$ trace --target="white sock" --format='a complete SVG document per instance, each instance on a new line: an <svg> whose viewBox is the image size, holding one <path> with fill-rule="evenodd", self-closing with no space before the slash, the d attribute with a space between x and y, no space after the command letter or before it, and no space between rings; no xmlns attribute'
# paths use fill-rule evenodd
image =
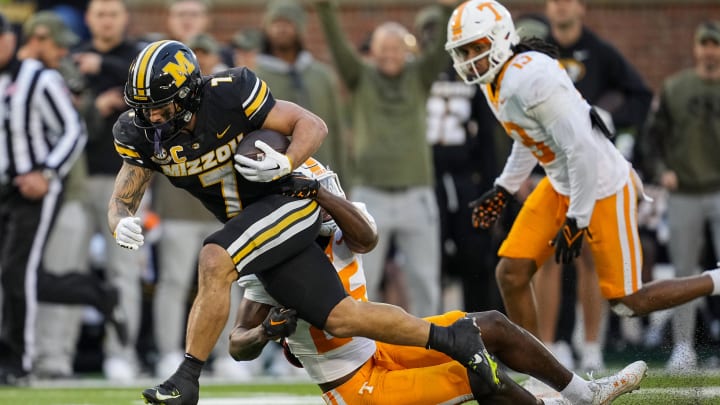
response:
<svg viewBox="0 0 720 405"><path fill-rule="evenodd" d="M720 295L720 269L716 269L712 270L707 270L702 274L706 274L710 276L713 282L713 290L711 294L711 295L715 296Z"/></svg>
<svg viewBox="0 0 720 405"><path fill-rule="evenodd" d="M583 344L582 351L588 351L586 352L595 351L601 351L600 343L597 341L585 341Z"/></svg>
<svg viewBox="0 0 720 405"><path fill-rule="evenodd" d="M592 399L593 394L589 387L588 382L577 375L573 373L573 376L571 380L568 384L560 393L572 403L589 403Z"/></svg>

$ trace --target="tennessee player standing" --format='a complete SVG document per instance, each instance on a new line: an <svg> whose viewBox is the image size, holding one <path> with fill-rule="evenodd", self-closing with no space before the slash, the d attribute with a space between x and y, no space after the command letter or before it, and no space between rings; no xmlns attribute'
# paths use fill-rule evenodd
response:
<svg viewBox="0 0 720 405"><path fill-rule="evenodd" d="M475 324L466 321L443 327L411 316L398 307L356 301L347 295L332 266L314 240L320 227L319 207L315 199L298 199L280 194L277 179L294 180L288 174L315 151L327 133L326 125L317 116L291 103L274 99L266 83L243 67L203 78L195 55L184 44L174 41L157 41L146 46L131 65L125 89L125 100L132 109L121 115L113 129L116 150L124 158L109 205L108 222L118 244L129 249L138 249L144 241L136 210L154 172L159 172L168 177L171 183L198 198L225 226L206 239L199 255L198 292L188 319L185 360L167 381L142 393L147 402L171 405L197 404L199 396L199 375L228 317L231 284L241 275L256 274L266 288L284 305L296 309L299 316L318 328L327 330L338 337L363 336L392 343L432 348L462 362L466 368L484 381L493 382L494 373ZM293 137L284 155L258 140L255 145L266 153L263 161L257 161L235 154L239 139L260 127Z"/></svg>
<svg viewBox="0 0 720 405"><path fill-rule="evenodd" d="M432 323L448 325L465 316L473 318L480 328L488 349L510 368L539 378L561 391L576 377L574 388L565 393L569 396L538 399L500 372L502 388L495 393L473 395L471 380L462 366L443 354L417 348L384 344L363 337L337 338L297 318L293 310L279 308L279 303L269 295L254 275L240 278L239 283L245 287L245 295L238 308L235 327L230 336L230 353L237 360L255 359L270 340L286 337L284 346L323 391L323 398L328 405L349 404L457 404L476 399L483 403L544 404L603 404L638 387L646 369L644 361L635 362L615 375L590 382L582 379L563 367L541 343L497 311L467 314L458 310L427 318ZM309 159L299 171L323 185L322 195L318 194L317 201L323 209L324 221L317 243L324 248L347 292L356 300L367 301L365 276L363 268L362 254L372 249L378 240L375 222L362 203L347 201L336 175L313 159Z"/></svg>
<svg viewBox="0 0 720 405"><path fill-rule="evenodd" d="M642 193L642 185L630 166L606 136L608 132L595 112L575 89L572 82L544 42L534 39L520 41L515 31L510 13L496 1L470 0L458 6L449 21L446 48L453 58L455 69L466 82L479 84L494 114L514 142L503 171L494 183L494 188L474 202L473 221L476 227L488 227L496 220L508 200L539 162L547 175L528 197L498 253L501 258L495 271L509 318L537 336L537 321L531 281L538 267L555 251L556 260L566 263L579 255L583 240L587 239L591 249L602 292L614 311L621 316L641 316L653 311L672 307L702 296L720 294L720 269L710 270L699 276L653 282L643 286L640 278L642 256L636 221L637 196Z"/></svg>

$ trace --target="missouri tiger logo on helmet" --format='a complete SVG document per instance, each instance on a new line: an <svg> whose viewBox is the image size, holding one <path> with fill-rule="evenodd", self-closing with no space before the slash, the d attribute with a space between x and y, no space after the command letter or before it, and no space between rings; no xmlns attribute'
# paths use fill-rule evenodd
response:
<svg viewBox="0 0 720 405"><path fill-rule="evenodd" d="M453 60L453 65L459 76L468 84L491 83L504 63L513 55L512 46L520 42L509 11L499 3L495 1L470 0L463 3L455 9L448 23L447 30L447 41L444 48L450 53ZM465 45L476 42L481 41L490 44L490 49L486 52L470 59L466 59L461 49ZM476 63L487 56L490 67L484 72L479 72L476 67Z"/></svg>
<svg viewBox="0 0 720 405"><path fill-rule="evenodd" d="M199 64L193 52L186 46L180 42L168 40L163 40L148 44L138 55L131 65L124 91L124 97L127 104L135 110L134 125L147 130L154 129L153 140L156 144L166 140L175 135L189 122L199 105L200 96L199 91L202 80ZM150 110L163 107L174 102L174 115L166 122L159 124L150 123Z"/></svg>

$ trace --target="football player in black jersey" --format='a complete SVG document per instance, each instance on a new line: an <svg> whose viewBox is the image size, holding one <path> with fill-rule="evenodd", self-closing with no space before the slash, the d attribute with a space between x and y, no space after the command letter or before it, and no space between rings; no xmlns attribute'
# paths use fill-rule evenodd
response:
<svg viewBox="0 0 720 405"><path fill-rule="evenodd" d="M320 226L319 206L314 199L300 199L280 194L297 176L287 176L317 149L327 132L325 124L315 115L291 103L274 99L265 83L246 68L238 68L203 78L194 53L177 41L159 41L147 45L132 64L125 90L126 103L132 108L119 118L113 130L116 150L124 158L109 205L108 220L118 245L137 250L143 243L142 229L135 213L154 171L162 173L177 187L185 189L198 199L224 223L224 227L206 239L199 255L198 292L188 319L185 360L167 381L142 393L147 403L196 404L199 396L198 376L228 317L231 285L240 275L255 273L266 288L283 306L296 309L300 317L338 337L361 336L393 344L427 347L444 352L465 365L483 389L495 390L497 375L474 323L467 317L448 327L433 325L391 305L359 302L347 296L334 268L314 241ZM259 141L255 144L266 153L265 159L260 162L233 156L243 135L260 128L270 129L293 137L285 155Z"/></svg>

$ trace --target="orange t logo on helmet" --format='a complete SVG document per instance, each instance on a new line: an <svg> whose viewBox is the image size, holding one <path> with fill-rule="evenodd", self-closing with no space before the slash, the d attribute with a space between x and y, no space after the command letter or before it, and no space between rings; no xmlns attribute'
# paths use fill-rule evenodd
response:
<svg viewBox="0 0 720 405"><path fill-rule="evenodd" d="M453 22L452 27L453 40L457 40L461 36L462 32L462 20L463 10L468 3L469 2L465 2L458 6L451 17ZM495 16L495 21L498 21L502 19L501 15L494 7L492 2L486 2L478 4L477 9L481 11L485 8L489 8Z"/></svg>

